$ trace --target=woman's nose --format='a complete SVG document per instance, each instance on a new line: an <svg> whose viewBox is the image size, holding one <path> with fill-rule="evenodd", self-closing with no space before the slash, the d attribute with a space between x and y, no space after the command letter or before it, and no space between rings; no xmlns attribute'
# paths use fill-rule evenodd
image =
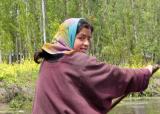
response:
<svg viewBox="0 0 160 114"><path fill-rule="evenodd" d="M89 46L89 41L87 40L85 40L84 43L85 46Z"/></svg>

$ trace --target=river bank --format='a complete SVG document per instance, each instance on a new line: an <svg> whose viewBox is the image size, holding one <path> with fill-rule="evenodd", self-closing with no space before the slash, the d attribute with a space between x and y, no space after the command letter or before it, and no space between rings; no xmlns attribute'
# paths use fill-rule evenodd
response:
<svg viewBox="0 0 160 114"><path fill-rule="evenodd" d="M23 110L17 110L17 111L13 109L12 110L9 106L9 104L4 103L0 103L0 114L29 114L31 113L27 113Z"/></svg>
<svg viewBox="0 0 160 114"><path fill-rule="evenodd" d="M0 111L5 111L3 110L9 109L9 105L6 103L0 103Z"/></svg>

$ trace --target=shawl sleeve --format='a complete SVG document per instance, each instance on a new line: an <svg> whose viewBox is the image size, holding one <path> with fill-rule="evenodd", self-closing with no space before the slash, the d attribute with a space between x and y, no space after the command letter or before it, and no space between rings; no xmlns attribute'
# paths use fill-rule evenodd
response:
<svg viewBox="0 0 160 114"><path fill-rule="evenodd" d="M101 62L98 62L95 57L91 57L87 59L87 61L82 70L83 74L83 80L89 85L86 85L93 89L93 92L94 90L96 94L102 97L107 97L115 98L127 93L132 92L140 92L146 89L148 85L149 81L149 79L151 76L151 75L150 71L146 68L136 69L126 68L122 68L112 65Z"/></svg>

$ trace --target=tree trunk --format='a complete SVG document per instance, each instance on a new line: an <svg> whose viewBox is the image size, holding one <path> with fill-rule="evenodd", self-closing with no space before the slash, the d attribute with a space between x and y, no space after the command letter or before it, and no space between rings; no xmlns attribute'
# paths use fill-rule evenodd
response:
<svg viewBox="0 0 160 114"><path fill-rule="evenodd" d="M1 49L0 52L0 63L2 63L2 58Z"/></svg>
<svg viewBox="0 0 160 114"><path fill-rule="evenodd" d="M67 4L67 0L64 0L64 18L67 19L68 18L68 14L66 13L68 12L67 9L68 11Z"/></svg>
<svg viewBox="0 0 160 114"><path fill-rule="evenodd" d="M46 28L45 21L46 23L45 18L46 20L45 15L45 0L42 0L42 21L43 35L43 43L46 43Z"/></svg>
<svg viewBox="0 0 160 114"><path fill-rule="evenodd" d="M81 0L80 1L80 7L81 17L84 17L84 3L83 2L85 1Z"/></svg>
<svg viewBox="0 0 160 114"><path fill-rule="evenodd" d="M133 12L133 24L132 22L133 26L134 36L135 44L137 41L137 32L136 21L135 17L136 19L135 15L136 11L135 13L135 0L131 0L131 5Z"/></svg>

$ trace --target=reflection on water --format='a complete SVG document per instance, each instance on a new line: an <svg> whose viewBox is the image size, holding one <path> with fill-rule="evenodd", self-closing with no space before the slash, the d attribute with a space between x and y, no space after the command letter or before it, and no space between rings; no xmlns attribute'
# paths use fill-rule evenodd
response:
<svg viewBox="0 0 160 114"><path fill-rule="evenodd" d="M160 98L146 98L144 99L133 99L125 100L122 102L111 111L110 112L109 114L160 114Z"/></svg>
<svg viewBox="0 0 160 114"><path fill-rule="evenodd" d="M144 98L146 99L142 98L144 99L130 99L124 100L111 111L107 114L160 114L160 98ZM4 106L3 108L0 104L0 114L31 114L31 111L25 111L21 110L17 111L10 110L8 106Z"/></svg>

